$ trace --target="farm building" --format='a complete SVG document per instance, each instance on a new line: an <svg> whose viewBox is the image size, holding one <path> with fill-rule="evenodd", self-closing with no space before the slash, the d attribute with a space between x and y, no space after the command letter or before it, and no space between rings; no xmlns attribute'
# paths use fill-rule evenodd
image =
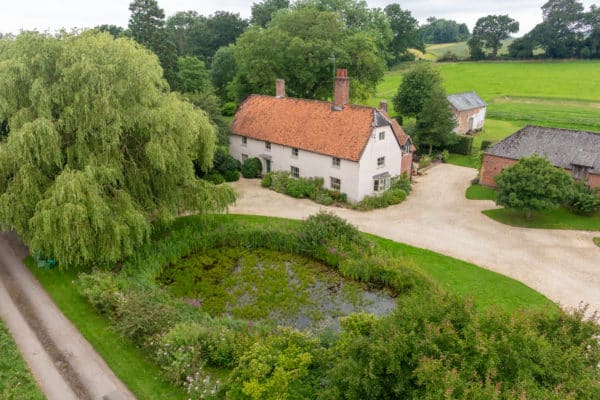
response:
<svg viewBox="0 0 600 400"><path fill-rule="evenodd" d="M454 130L455 133L463 134L483 129L486 113L487 104L474 92L470 90L470 92L448 95L447 98L451 106L457 122L457 126Z"/></svg>
<svg viewBox="0 0 600 400"><path fill-rule="evenodd" d="M515 163L520 159L535 154L545 157L555 166L566 170L571 173L574 178L584 180L592 187L600 187L600 134L589 132L533 126L526 126L512 135L499 142L485 151L481 171L480 183L489 186L495 186L494 177L500 173L505 168Z"/></svg>
<svg viewBox="0 0 600 400"><path fill-rule="evenodd" d="M248 158L257 157L262 161L263 173L274 171L289 171L293 177L323 177L325 188L346 193L350 201L360 201L364 196L379 193L390 187L391 178L405 172L412 174L412 153L414 149L410 138L395 120L388 117L385 101L377 108L349 104L349 81L346 70L340 69L334 81L333 102L291 98L286 97L284 80L276 80L276 96L250 95L240 106L233 121L230 139L230 154L242 162Z"/></svg>

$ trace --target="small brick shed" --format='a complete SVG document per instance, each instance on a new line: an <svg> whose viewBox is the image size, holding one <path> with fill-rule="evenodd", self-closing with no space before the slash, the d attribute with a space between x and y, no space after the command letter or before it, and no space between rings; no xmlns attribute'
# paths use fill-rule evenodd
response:
<svg viewBox="0 0 600 400"><path fill-rule="evenodd" d="M488 149L484 153L480 177L480 184L495 187L494 177L501 173L503 169L516 163L519 159L535 154L545 157L556 167L562 168L571 173L574 178L584 180L592 187L600 187L600 133L533 126L528 125Z"/></svg>
<svg viewBox="0 0 600 400"><path fill-rule="evenodd" d="M450 104L456 120L457 124L456 128L454 130L455 133L464 134L483 129L486 113L487 104L473 91L448 95L447 99Z"/></svg>

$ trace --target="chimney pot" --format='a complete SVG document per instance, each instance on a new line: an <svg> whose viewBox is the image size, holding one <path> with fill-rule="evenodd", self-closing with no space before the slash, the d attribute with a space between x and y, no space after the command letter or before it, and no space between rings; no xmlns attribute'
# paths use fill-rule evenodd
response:
<svg viewBox="0 0 600 400"><path fill-rule="evenodd" d="M282 98L286 97L285 80L281 79L277 79L276 82L276 98Z"/></svg>
<svg viewBox="0 0 600 400"><path fill-rule="evenodd" d="M349 79L347 76L347 69L338 69L334 81L334 89L332 107L333 111L338 111L342 110L344 105L348 103L349 99Z"/></svg>
<svg viewBox="0 0 600 400"><path fill-rule="evenodd" d="M387 113L388 111L388 105L386 101L380 101L379 106L379 110L384 112Z"/></svg>

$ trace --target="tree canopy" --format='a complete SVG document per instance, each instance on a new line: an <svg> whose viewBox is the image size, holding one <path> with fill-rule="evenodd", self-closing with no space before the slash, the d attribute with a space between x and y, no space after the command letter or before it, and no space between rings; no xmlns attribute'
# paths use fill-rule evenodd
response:
<svg viewBox="0 0 600 400"><path fill-rule="evenodd" d="M424 107L424 103L434 89L441 86L442 81L439 72L430 65L430 63L420 62L415 65L412 69L405 74L396 94L392 101L396 112L406 117L418 117Z"/></svg>
<svg viewBox="0 0 600 400"><path fill-rule="evenodd" d="M261 2L252 4L251 11L252 16L251 19L251 23L256 26L259 26L265 28L272 18L272 15L277 11L281 9L285 9L290 7L290 0L264 0Z"/></svg>
<svg viewBox="0 0 600 400"><path fill-rule="evenodd" d="M467 40L469 37L469 31L467 25L463 23L460 24L453 20L440 19L433 17L427 18L427 23L422 26L420 30L421 41L430 44L444 43L459 42Z"/></svg>
<svg viewBox="0 0 600 400"><path fill-rule="evenodd" d="M491 57L495 59L502 45L501 40L508 38L510 33L516 33L519 29L519 23L507 15L490 15L478 19L472 33L471 39L468 42L472 58L479 58L483 53L483 48L491 50Z"/></svg>
<svg viewBox="0 0 600 400"><path fill-rule="evenodd" d="M351 95L355 98L365 98L375 90L376 85L383 76L384 62L377 50L376 41L369 32L363 31L352 32L345 26L337 12L320 11L312 7L301 7L296 9L282 10L276 14L274 18L266 29L255 27L248 30L239 38L235 46L235 55L237 70L233 85L239 100L250 93L273 94L274 84L276 78L286 79L286 88L290 97L328 99L332 93L333 66L331 56L335 57L336 66L348 68L351 78Z"/></svg>
<svg viewBox="0 0 600 400"><path fill-rule="evenodd" d="M55 37L32 33L25 33L3 43L0 55L0 120L6 124L6 137L0 141L0 225L5 229L14 229L29 246L33 253L54 257L65 267L82 264L115 262L129 256L149 239L153 223L168 223L181 211L201 212L223 210L235 197L229 188L217 188L194 177L194 159L204 169L210 168L215 146L215 134L206 114L174 94L170 94L156 56L127 39L113 39L110 35L89 31L77 36L65 34Z"/></svg>
<svg viewBox="0 0 600 400"><path fill-rule="evenodd" d="M425 145L429 147L429 155L431 155L433 146L439 147L453 144L456 140L456 136L453 130L456 125L456 121L446 97L446 94L441 85L436 85L431 90L424 101L422 110L418 114L416 123L415 132L416 136L415 139L419 145Z"/></svg>
<svg viewBox="0 0 600 400"><path fill-rule="evenodd" d="M403 59L407 58L409 48L425 49L420 39L419 32L419 26L418 22L412 15L410 11L401 9L400 5L394 3L386 6L384 10L390 21L390 25L393 35L388 49L392 53L389 57L391 65L397 63ZM408 57L412 59L413 57Z"/></svg>
<svg viewBox="0 0 600 400"><path fill-rule="evenodd" d="M495 178L498 188L497 203L512 209L526 213L527 217L531 217L531 212L551 210L556 208L565 202L568 198L572 189L573 180L564 170L556 168L546 159L536 155L522 159L514 165L504 169L502 173Z"/></svg>

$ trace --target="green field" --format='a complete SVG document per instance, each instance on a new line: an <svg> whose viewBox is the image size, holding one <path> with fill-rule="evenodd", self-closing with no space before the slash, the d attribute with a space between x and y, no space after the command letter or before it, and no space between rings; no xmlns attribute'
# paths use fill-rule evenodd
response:
<svg viewBox="0 0 600 400"><path fill-rule="evenodd" d="M442 75L447 93L456 93L473 90L477 92L488 104L487 116L484 130L475 136L473 149L479 149L482 140L499 141L527 124L594 131L600 132L600 61L563 61L558 62L469 62L440 64L436 66ZM387 73L377 89L377 94L366 102L370 105L377 106L380 100L387 100L390 104L390 112L392 116L397 115L391 102L402 80L402 75L411 65L405 65L395 70ZM472 165L460 157L457 162L462 165Z"/></svg>
<svg viewBox="0 0 600 400"><path fill-rule="evenodd" d="M0 321L0 399L11 400L41 400L45 398L37 386L27 366L21 356L14 341L1 320Z"/></svg>
<svg viewBox="0 0 600 400"><path fill-rule="evenodd" d="M454 43L432 44L426 46L426 51L424 55L424 59L430 59L435 60L441 57L448 52L455 54L459 59L468 59L470 56L469 50L466 42L458 42ZM508 46L514 41L513 37L502 41L502 47L497 54L502 55L508 54Z"/></svg>

